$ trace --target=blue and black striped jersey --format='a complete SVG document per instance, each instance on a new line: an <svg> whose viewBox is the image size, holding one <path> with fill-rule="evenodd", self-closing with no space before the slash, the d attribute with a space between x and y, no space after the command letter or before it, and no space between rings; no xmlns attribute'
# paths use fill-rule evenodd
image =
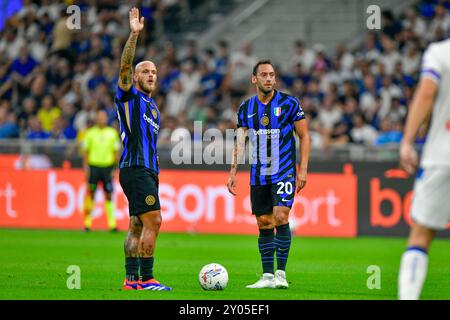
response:
<svg viewBox="0 0 450 320"><path fill-rule="evenodd" d="M149 97L132 86L129 91L126 92L119 88L115 97L115 103L117 107L120 126L120 134L123 144L123 150L120 162L120 168L136 166L143 166L159 173L159 169L157 153L157 142L160 125L160 114L154 99Z"/></svg>
<svg viewBox="0 0 450 320"><path fill-rule="evenodd" d="M261 185L274 184L280 181L295 181L296 171L296 147L294 133L294 122L301 120L305 118L304 113L297 99L290 95L275 90L272 100L266 105L262 104L256 95L252 97L242 103L238 112L238 127L245 127L249 129L248 135L251 142L251 177L250 181L251 185Z"/></svg>

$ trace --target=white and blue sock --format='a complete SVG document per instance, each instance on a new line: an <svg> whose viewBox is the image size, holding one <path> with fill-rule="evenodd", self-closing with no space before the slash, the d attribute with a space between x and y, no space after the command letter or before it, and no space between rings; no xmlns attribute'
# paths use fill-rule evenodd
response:
<svg viewBox="0 0 450 320"><path fill-rule="evenodd" d="M428 265L428 257L427 250L423 248L415 246L412 246L407 248L401 259L400 272L398 282L398 294L400 300L418 300L426 277Z"/></svg>

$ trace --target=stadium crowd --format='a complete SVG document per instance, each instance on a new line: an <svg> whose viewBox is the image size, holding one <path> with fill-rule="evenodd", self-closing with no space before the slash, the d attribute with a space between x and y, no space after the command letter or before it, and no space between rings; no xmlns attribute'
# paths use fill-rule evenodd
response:
<svg viewBox="0 0 450 320"><path fill-rule="evenodd" d="M116 112L114 102L121 52L129 33L127 16L130 4L120 5L113 1L101 1L102 5L82 5L81 30L69 30L66 26L66 6L54 1L44 0L39 4L24 0L22 8L6 22L4 29L0 31L0 138L55 139L78 139L92 123L96 110L103 109L107 111L110 124L117 127ZM294 42L290 61L276 61L278 76L278 89L286 91L298 97L308 118L313 147L325 148L331 145L354 143L378 146L400 142L408 104L411 100L418 79L422 53L428 43L446 38L450 31L449 1L428 0L419 2L398 16L389 11L382 11L382 31L367 31L360 49L351 51L341 44L331 54L320 43L308 47L301 40ZM204 128L216 128L223 130L235 127L236 115L240 102L247 96L255 93L249 81L253 66L259 58L266 58L263 53L253 52L251 43L244 43L239 50L232 51L228 42L222 40L201 51L194 40L188 40L178 49L169 41L161 42L159 37L181 22L187 2L182 0L137 1L146 20L144 33L140 36L135 61L143 59L153 60L158 67L158 88L155 97L161 113L160 143L169 142L174 129L181 127L193 130L193 121L202 121ZM423 127L416 143L423 143L427 129Z"/></svg>

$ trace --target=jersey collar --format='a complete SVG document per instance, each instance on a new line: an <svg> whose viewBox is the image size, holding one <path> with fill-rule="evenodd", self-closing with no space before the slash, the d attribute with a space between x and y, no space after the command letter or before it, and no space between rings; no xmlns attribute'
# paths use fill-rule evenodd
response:
<svg viewBox="0 0 450 320"><path fill-rule="evenodd" d="M275 99L278 95L278 91L276 90L274 90L274 93L272 97L267 104L263 104L259 99L257 94L256 97L256 101L257 101L259 105L266 106L270 105Z"/></svg>

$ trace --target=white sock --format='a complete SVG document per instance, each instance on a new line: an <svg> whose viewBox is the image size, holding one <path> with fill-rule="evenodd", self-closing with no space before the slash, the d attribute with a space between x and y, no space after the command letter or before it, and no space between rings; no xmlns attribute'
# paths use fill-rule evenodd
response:
<svg viewBox="0 0 450 320"><path fill-rule="evenodd" d="M420 295L423 284L426 277L428 264L428 256L425 250L415 247L411 247L402 255L399 278L398 280L399 290L399 300L418 300Z"/></svg>

